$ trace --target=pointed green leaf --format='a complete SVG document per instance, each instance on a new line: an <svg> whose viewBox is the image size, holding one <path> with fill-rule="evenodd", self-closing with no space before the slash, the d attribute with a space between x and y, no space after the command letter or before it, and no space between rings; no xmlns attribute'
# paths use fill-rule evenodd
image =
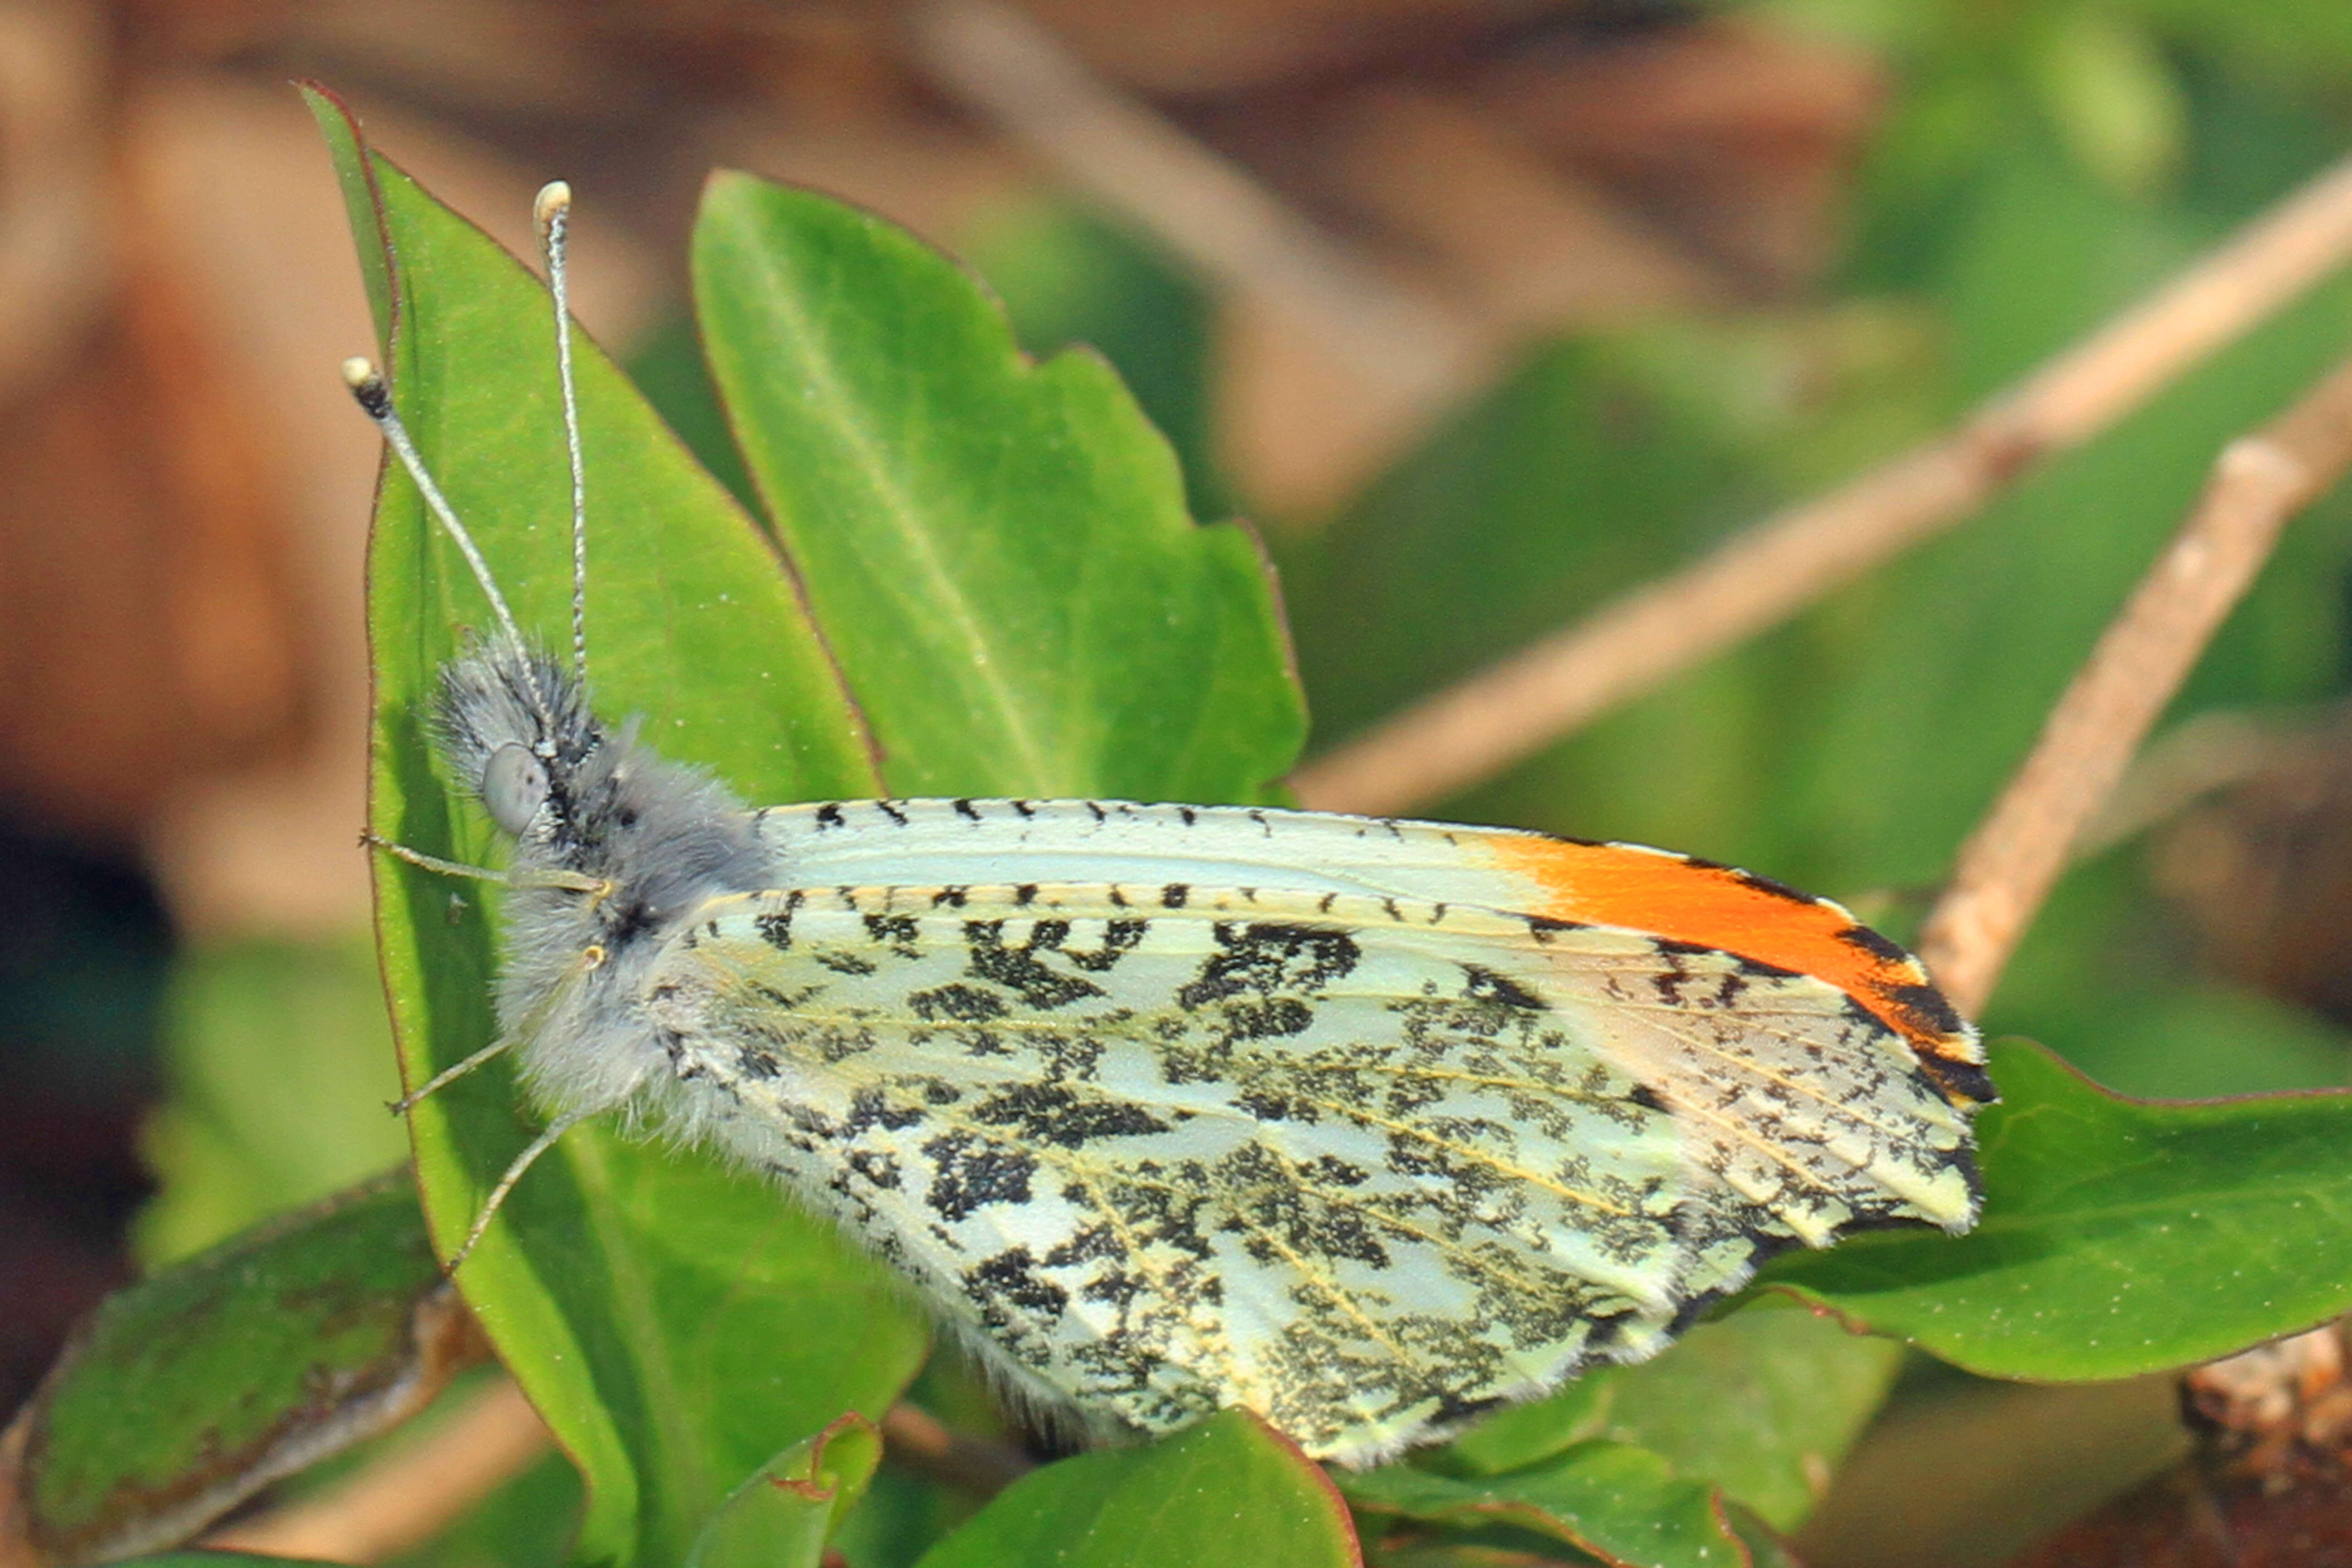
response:
<svg viewBox="0 0 2352 1568"><path fill-rule="evenodd" d="M1358 1509L1461 1531L1502 1523L1551 1537L1622 1568L1748 1568L1748 1554L1730 1527L1713 1487L1678 1474L1662 1458L1642 1447L1604 1440L1576 1445L1538 1465L1494 1477L1463 1478L1436 1474L1410 1464L1394 1464L1341 1479L1342 1489Z"/></svg>
<svg viewBox="0 0 2352 1568"><path fill-rule="evenodd" d="M761 1182L730 1173L707 1157L636 1142L593 1124L574 1131L521 1183L459 1280L506 1363L587 1477L591 1499L580 1549L586 1558L679 1562L701 1520L734 1483L785 1444L853 1408L878 1415L919 1360L927 1335L877 1270ZM576 339L590 514L588 624L596 701L608 721L644 714L646 738L671 758L702 764L753 802L873 793L874 781L856 719L770 545L718 484L698 468L600 351ZM559 648L570 640L568 491L547 295L526 269L363 145L340 106L315 93L311 103L333 149L394 373L394 393L426 461L473 531L524 627ZM470 792L444 778L425 742L425 711L438 669L488 617L483 595L395 468L384 478L371 551L370 617L377 705L370 824L385 839L477 865L502 852ZM495 889L378 862L378 940L407 1079L413 1084L489 1041ZM506 1067L495 1064L429 1100L411 1120L435 1238L451 1250L533 1128Z"/></svg>
<svg viewBox="0 0 2352 1568"><path fill-rule="evenodd" d="M80 1331L13 1430L25 1444L16 1482L23 1532L41 1561L64 1568L177 1544L266 1486L408 1417L437 1394L451 1373L480 1352L436 1266L404 1169L266 1225L110 1297Z"/></svg>
<svg viewBox="0 0 2352 1568"><path fill-rule="evenodd" d="M1235 525L1196 526L1174 457L1104 361L1083 350L1028 363L997 307L957 265L890 224L814 195L729 174L710 183L693 245L698 308L711 363L745 458L882 751L890 787L906 794L1136 796L1209 802L1257 802L1294 759L1305 725L1267 571L1252 538Z"/></svg>
<svg viewBox="0 0 2352 1568"><path fill-rule="evenodd" d="M1991 1071L2003 1097L1978 1121L1986 1198L1983 1220L1965 1237L1892 1231L1856 1237L1828 1252L1783 1258L1764 1277L1879 1331L1910 1339L1943 1358L1988 1375L2048 1381L2108 1379L2183 1367L2352 1310L2352 1093L2313 1092L2204 1102L2136 1101L2105 1091L2036 1045L2005 1040L1994 1046Z"/></svg>
<svg viewBox="0 0 2352 1568"><path fill-rule="evenodd" d="M855 1414L843 1416L814 1436L795 1444L761 1468L721 1504L704 1526L687 1559L687 1568L818 1568L827 1539L865 1491L883 1452L878 1429Z"/></svg>
<svg viewBox="0 0 2352 1568"><path fill-rule="evenodd" d="M1499 1410L1444 1447L1432 1450L1417 1461L1425 1468L1465 1476L1491 1476L1540 1462L1576 1445L1601 1436L1607 1427L1620 1370L1604 1367L1572 1379L1547 1397Z"/></svg>
<svg viewBox="0 0 2352 1568"><path fill-rule="evenodd" d="M1538 1464L1594 1437L1637 1446L1658 1455L1680 1476L1711 1483L1779 1529L1791 1529L1809 1512L1845 1453L1881 1404L1902 1355L1895 1342L1854 1334L1833 1319L1765 1298L1719 1321L1700 1324L1651 1362L1588 1373L1544 1399L1501 1411L1448 1446L1419 1459L1420 1466L1467 1477L1495 1476Z"/></svg>
<svg viewBox="0 0 2352 1568"><path fill-rule="evenodd" d="M1811 1510L1848 1451L1885 1397L1904 1352L1892 1340L1857 1335L1837 1320L1766 1299L1717 1321L1701 1324L1654 1361L1619 1370L1602 1436L1643 1447L1666 1460L1677 1474L1708 1481L1778 1531L1793 1529Z"/></svg>
<svg viewBox="0 0 2352 1568"><path fill-rule="evenodd" d="M1321 1469L1252 1415L1228 1410L1143 1447L1087 1454L1045 1468L1017 1481L920 1560L919 1568L997 1568L1009 1564L1054 1564L1060 1568L1195 1568L1203 1563L1249 1562L1298 1568L1361 1568L1349 1514Z"/></svg>

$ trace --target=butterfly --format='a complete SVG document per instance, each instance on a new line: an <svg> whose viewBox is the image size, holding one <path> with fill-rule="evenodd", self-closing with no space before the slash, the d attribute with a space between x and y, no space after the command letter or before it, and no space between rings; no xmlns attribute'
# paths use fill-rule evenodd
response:
<svg viewBox="0 0 2352 1568"><path fill-rule="evenodd" d="M493 1188L453 1269L533 1160L583 1119L623 1110L729 1152L897 1268L1008 1391L1096 1436L1163 1432L1229 1405L1255 1411L1318 1459L1370 1464L1597 1365L1649 1356L1776 1251L1888 1223L1968 1229L1980 1206L1969 1119L1992 1094L1979 1042L1910 955L1833 903L1730 868L1664 851L1513 830L1264 808L1085 800L857 800L757 808L596 714L585 678L584 540L563 264L566 189L541 196L575 500L572 659L535 646L416 452L379 373L354 360L345 376L485 593L496 625L444 668L429 724L442 763L512 843L508 867L491 872L383 845L415 864L505 885L498 1039L415 1090L405 1106L507 1050L549 1124Z"/></svg>

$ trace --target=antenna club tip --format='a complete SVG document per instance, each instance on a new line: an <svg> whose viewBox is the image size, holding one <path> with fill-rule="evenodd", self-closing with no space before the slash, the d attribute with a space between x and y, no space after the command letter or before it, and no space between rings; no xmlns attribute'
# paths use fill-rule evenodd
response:
<svg viewBox="0 0 2352 1568"><path fill-rule="evenodd" d="M364 356L354 356L342 362L341 372L346 384L363 410L373 419L381 424L393 417L393 405L388 388L375 364Z"/></svg>
<svg viewBox="0 0 2352 1568"><path fill-rule="evenodd" d="M549 183L541 189L534 203L534 219L542 234L556 221L567 213L572 199L572 190L567 182L557 180Z"/></svg>

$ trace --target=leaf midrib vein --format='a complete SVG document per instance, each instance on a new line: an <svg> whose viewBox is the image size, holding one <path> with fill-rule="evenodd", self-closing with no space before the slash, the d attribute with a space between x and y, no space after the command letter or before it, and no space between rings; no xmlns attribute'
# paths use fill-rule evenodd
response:
<svg viewBox="0 0 2352 1568"><path fill-rule="evenodd" d="M864 474L887 521L904 548L907 563L917 572L943 612L940 623L964 648L971 683L999 713L1003 743L1018 755L1027 777L1049 777L1046 758L1023 709L999 674L995 651L970 600L940 561L913 500L893 478L879 438L856 415L849 395L828 357L811 351L815 328L772 252L746 246L769 289L765 291L793 330L784 351L818 390L814 416L828 425Z"/></svg>

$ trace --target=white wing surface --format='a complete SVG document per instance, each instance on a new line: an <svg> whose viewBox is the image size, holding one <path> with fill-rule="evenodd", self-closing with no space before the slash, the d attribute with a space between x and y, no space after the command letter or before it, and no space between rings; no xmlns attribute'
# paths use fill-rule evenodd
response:
<svg viewBox="0 0 2352 1568"><path fill-rule="evenodd" d="M1494 837L1541 837L1507 829L1462 829L1429 823L1265 808L1137 804L1115 800L853 800L770 808L757 814L761 837L778 851L794 887L936 887L974 882L1118 885L1144 900L1166 886L1262 887L1516 907L1520 900L1498 898L1496 874L1474 847Z"/></svg>
<svg viewBox="0 0 2352 1568"><path fill-rule="evenodd" d="M1060 838L987 883L824 887L716 899L660 957L646 998L707 1131L767 1169L919 1280L999 1369L1030 1394L1160 1431L1228 1404L1256 1409L1317 1456L1361 1464L1555 1384L1584 1364L1650 1354L1696 1307L1742 1282L1769 1250L1890 1217L1964 1226L1975 1213L1965 1121L1899 1036L1833 984L1636 931L1579 926L1384 893L1211 887L1198 859L1183 859L1178 904L1100 881L1053 882ZM794 874L941 866L956 850L806 847ZM1160 866L1146 847L1118 864Z"/></svg>

